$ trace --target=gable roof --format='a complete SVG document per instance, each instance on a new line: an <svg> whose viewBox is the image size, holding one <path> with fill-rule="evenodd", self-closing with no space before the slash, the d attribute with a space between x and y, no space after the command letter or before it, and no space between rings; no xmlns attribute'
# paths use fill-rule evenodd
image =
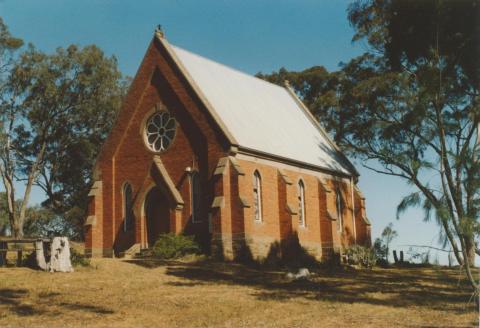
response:
<svg viewBox="0 0 480 328"><path fill-rule="evenodd" d="M358 176L358 172L332 141L292 90L268 82L213 61L172 45L167 44L167 48L181 65L183 69L195 85L201 95L209 104L209 109L214 111L213 116L234 140L240 150L262 153L302 163L319 168L344 174ZM160 41L165 44L166 40L159 37Z"/></svg>

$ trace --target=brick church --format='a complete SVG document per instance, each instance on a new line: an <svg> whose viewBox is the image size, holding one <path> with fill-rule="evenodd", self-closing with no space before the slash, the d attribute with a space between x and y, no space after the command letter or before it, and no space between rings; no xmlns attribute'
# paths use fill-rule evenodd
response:
<svg viewBox="0 0 480 328"><path fill-rule="evenodd" d="M117 256L151 247L160 233L192 234L207 251L232 260L247 250L255 260L265 258L274 246L293 237L304 250L320 261L342 252L350 244L370 245L370 225L365 212L365 200L357 187L358 173L289 86L277 86L169 44L161 31L157 31L136 74L122 108L96 162L85 228L86 254L92 256Z"/></svg>

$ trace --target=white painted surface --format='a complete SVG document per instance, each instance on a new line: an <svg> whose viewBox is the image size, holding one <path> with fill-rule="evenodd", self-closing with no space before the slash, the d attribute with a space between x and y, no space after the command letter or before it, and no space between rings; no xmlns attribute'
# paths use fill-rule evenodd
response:
<svg viewBox="0 0 480 328"><path fill-rule="evenodd" d="M69 241L67 237L54 237L52 241L51 248L50 272L74 272L71 262L70 257L70 252Z"/></svg>
<svg viewBox="0 0 480 328"><path fill-rule="evenodd" d="M172 45L173 50L226 127L237 141L239 146L283 157L327 169L349 174L351 173L336 150L326 139L315 124L311 121L286 89L215 62Z"/></svg>

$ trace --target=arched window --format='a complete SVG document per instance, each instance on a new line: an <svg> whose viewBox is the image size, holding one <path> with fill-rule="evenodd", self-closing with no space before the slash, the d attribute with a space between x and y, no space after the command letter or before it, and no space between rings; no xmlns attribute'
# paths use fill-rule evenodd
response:
<svg viewBox="0 0 480 328"><path fill-rule="evenodd" d="M191 174L191 210L192 222L201 222L199 208L200 210L200 195L201 197L200 180L199 173L195 171Z"/></svg>
<svg viewBox="0 0 480 328"><path fill-rule="evenodd" d="M262 221L262 192L261 181L261 177L258 171L255 171L254 176L254 183L253 190L254 200L255 216L255 220L258 221Z"/></svg>
<svg viewBox="0 0 480 328"><path fill-rule="evenodd" d="M123 189L123 206L124 226L124 230L125 232L131 230L133 226L133 193L131 185L129 183L125 183Z"/></svg>
<svg viewBox="0 0 480 328"><path fill-rule="evenodd" d="M343 229L343 207L344 209L343 199L341 193L340 188L337 188L336 191L336 201L337 221L337 225L338 231L342 231Z"/></svg>
<svg viewBox="0 0 480 328"><path fill-rule="evenodd" d="M305 189L304 184L302 180L301 179L298 183L298 191L299 211L299 225L303 227L307 226L306 225L306 213L305 208L306 210L305 201Z"/></svg>

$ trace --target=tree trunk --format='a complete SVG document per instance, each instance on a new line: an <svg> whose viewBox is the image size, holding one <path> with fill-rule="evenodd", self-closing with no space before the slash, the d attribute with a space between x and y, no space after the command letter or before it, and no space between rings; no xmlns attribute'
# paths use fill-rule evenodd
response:
<svg viewBox="0 0 480 328"><path fill-rule="evenodd" d="M45 271L46 271L50 268L47 265L45 257L44 249L44 245L42 240L39 240L35 242L35 250L37 266L41 269Z"/></svg>
<svg viewBox="0 0 480 328"><path fill-rule="evenodd" d="M46 141L44 141L34 163L31 168L28 176L27 183L22 203L20 209L18 217L14 218L16 219L18 237L23 237L23 228L26 216L26 212L33 184L39 172L39 166L43 158L46 147Z"/></svg>
<svg viewBox="0 0 480 328"><path fill-rule="evenodd" d="M468 255L468 261L470 265L470 267L475 267L475 260L476 252L475 243L473 237L465 237L465 240L466 252Z"/></svg>
<svg viewBox="0 0 480 328"><path fill-rule="evenodd" d="M14 217L13 219L12 228L12 233L15 238L22 238L24 234L23 231L23 222L20 222L20 221L18 217Z"/></svg>

